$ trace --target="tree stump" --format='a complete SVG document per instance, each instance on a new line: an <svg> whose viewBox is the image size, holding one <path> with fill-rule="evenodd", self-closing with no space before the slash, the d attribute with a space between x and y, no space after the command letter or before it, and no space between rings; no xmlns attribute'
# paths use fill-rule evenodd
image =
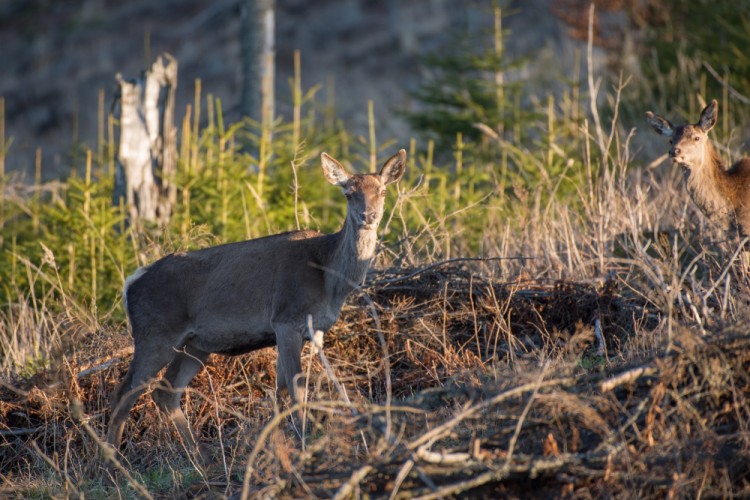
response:
<svg viewBox="0 0 750 500"><path fill-rule="evenodd" d="M174 178L176 167L176 130L174 123L175 92L177 85L177 61L169 53L158 57L151 68L135 79L125 79L118 73L116 77L119 87L119 94L115 99L119 103L120 132L113 198L113 204L118 205L124 201L127 208L130 224L142 221L165 223L169 220L171 209L176 199L176 188Z"/></svg>

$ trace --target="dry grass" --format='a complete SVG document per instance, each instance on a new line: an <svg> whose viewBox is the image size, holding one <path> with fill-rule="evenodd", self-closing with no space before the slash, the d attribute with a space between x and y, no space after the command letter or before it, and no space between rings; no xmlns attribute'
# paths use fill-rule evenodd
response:
<svg viewBox="0 0 750 500"><path fill-rule="evenodd" d="M615 278L589 284L528 279L500 282L487 273L494 261L451 261L416 269L373 272L362 294L352 299L328 337L325 353L352 403L344 403L317 357L305 350L304 367L310 372L306 431L301 441L273 395L275 351L269 349L238 358L214 358L191 386L184 406L212 457L204 472L197 472L173 431L148 398L142 398L127 426L121 461L132 476L118 475L120 494L134 496L133 484L156 496L214 497L240 493L245 479L251 495L337 497L357 496L438 498L470 492L472 496L585 496L652 497L741 496L750 493L750 344L746 323L714 327L704 335L680 325L667 332L669 321L643 297L631 293ZM5 483L19 496L109 496L98 437L104 434L109 395L127 367L129 338L120 330L92 333L48 379L2 383L0 465ZM601 341L597 340L595 324L601 326Z"/></svg>

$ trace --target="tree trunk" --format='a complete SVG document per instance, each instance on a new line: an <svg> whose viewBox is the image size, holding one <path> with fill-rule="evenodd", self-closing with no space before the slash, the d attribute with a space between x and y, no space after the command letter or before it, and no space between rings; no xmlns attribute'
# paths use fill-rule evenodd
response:
<svg viewBox="0 0 750 500"><path fill-rule="evenodd" d="M120 116L120 136L113 199L113 203L117 205L124 201L127 207L131 224L139 220L163 223L168 221L176 196L174 177L176 166L176 129L174 125L175 92L177 84L177 61L171 56L166 54L158 58L151 67L140 78L125 80L118 73Z"/></svg>
<svg viewBox="0 0 750 500"><path fill-rule="evenodd" d="M240 27L242 70L242 86L240 108L240 112L243 117L249 117L259 122L270 123L274 115L274 80L275 58L275 0L242 0L242 21Z"/></svg>

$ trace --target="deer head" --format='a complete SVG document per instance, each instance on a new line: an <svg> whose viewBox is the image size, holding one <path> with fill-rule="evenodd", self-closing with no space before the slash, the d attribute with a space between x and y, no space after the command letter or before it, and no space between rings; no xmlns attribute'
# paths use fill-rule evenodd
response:
<svg viewBox="0 0 750 500"><path fill-rule="evenodd" d="M401 150L387 160L378 174L349 174L339 162L324 152L321 156L321 161L324 173L329 183L340 186L347 199L347 222L351 227L362 230L373 230L377 228L383 215L386 186L399 180L404 173L406 161L406 150Z"/></svg>
<svg viewBox="0 0 750 500"><path fill-rule="evenodd" d="M709 143L707 134L713 127L717 120L717 112L718 104L717 100L713 100L702 112L699 121L693 125L674 126L671 122L659 115L655 114L650 111L646 112L647 120L658 133L670 138L671 147L668 154L673 161L688 169L694 169L702 166L712 159L712 149Z"/></svg>

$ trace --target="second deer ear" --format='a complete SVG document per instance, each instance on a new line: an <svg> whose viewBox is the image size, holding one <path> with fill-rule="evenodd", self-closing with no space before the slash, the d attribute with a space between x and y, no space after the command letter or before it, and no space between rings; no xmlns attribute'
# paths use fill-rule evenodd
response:
<svg viewBox="0 0 750 500"><path fill-rule="evenodd" d="M698 125L704 132L708 132L716 124L717 118L718 102L714 99L702 112Z"/></svg>
<svg viewBox="0 0 750 500"><path fill-rule="evenodd" d="M329 183L340 186L344 186L350 178L350 176L343 167L337 160L325 153L321 153L321 162L324 174Z"/></svg>
<svg viewBox="0 0 750 500"><path fill-rule="evenodd" d="M674 133L674 127L671 122L664 118L659 115L655 114L650 111L646 111L646 118L650 125L660 134L668 137L672 137Z"/></svg>
<svg viewBox="0 0 750 500"><path fill-rule="evenodd" d="M383 183L386 185L400 180L405 171L406 163L406 151L402 148L398 153L394 155L385 162L379 174Z"/></svg>

